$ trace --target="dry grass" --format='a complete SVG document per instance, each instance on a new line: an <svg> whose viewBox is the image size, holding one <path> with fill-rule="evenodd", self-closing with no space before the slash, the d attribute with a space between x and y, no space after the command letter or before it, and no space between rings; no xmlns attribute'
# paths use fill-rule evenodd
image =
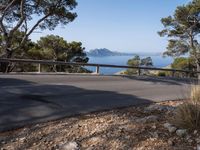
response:
<svg viewBox="0 0 200 150"><path fill-rule="evenodd" d="M190 100L186 102L178 107L175 113L175 115L172 120L172 123L176 125L178 127L187 129L192 130L200 130L200 85L195 85L197 86L193 86L191 92L191 96Z"/></svg>
<svg viewBox="0 0 200 150"><path fill-rule="evenodd" d="M191 94L191 102L196 105L196 104L199 105L200 105L200 85L196 85L192 87Z"/></svg>

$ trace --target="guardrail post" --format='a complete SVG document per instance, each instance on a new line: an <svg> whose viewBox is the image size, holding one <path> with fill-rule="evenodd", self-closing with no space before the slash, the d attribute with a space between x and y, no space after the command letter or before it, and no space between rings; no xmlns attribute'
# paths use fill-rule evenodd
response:
<svg viewBox="0 0 200 150"><path fill-rule="evenodd" d="M41 64L39 62L38 67L38 73L41 73Z"/></svg>
<svg viewBox="0 0 200 150"><path fill-rule="evenodd" d="M141 70L142 69L138 68L138 76L142 75L141 74Z"/></svg>
<svg viewBox="0 0 200 150"><path fill-rule="evenodd" d="M173 69L172 73L172 77L175 77L175 71Z"/></svg>
<svg viewBox="0 0 200 150"><path fill-rule="evenodd" d="M99 74L99 70L100 68L98 64L96 67L96 74Z"/></svg>

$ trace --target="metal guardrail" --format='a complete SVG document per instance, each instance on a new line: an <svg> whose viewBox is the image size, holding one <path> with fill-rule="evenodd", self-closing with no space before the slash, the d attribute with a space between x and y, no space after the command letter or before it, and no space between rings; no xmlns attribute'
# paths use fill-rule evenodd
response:
<svg viewBox="0 0 200 150"><path fill-rule="evenodd" d="M6 59L0 58L0 62L15 63L29 63L38 64L38 72L41 72L41 64L52 65L64 65L81 66L91 66L96 67L96 73L99 74L100 72L100 67L120 68L131 69L137 69L140 76L141 70L143 70L166 71L172 72L172 76L173 74L174 76L175 72L179 72L189 74L191 73L196 74L200 74L200 72L187 70L171 69L158 68L152 67L139 67L129 66L115 65L103 64L85 63L79 63L69 62L59 61L41 60L23 59Z"/></svg>

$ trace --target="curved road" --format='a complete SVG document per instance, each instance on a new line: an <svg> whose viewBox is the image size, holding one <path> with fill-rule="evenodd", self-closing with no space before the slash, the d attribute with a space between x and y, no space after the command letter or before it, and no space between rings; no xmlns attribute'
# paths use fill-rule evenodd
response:
<svg viewBox="0 0 200 150"><path fill-rule="evenodd" d="M23 126L27 124L47 121L73 115L114 108L145 104L159 101L170 100L185 99L189 97L191 81L187 80L178 80L147 77L136 77L114 76L77 75L0 75L0 131L6 130Z"/></svg>

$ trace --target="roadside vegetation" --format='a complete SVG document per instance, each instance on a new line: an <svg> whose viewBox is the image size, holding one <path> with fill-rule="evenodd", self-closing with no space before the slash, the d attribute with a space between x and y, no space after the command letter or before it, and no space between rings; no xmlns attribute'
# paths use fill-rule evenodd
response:
<svg viewBox="0 0 200 150"><path fill-rule="evenodd" d="M127 65L129 66L138 67L140 66L151 67L153 66L153 62L151 58L152 57L140 58L141 57L137 55L135 56L134 57L134 58L128 60ZM138 69L128 69L123 73L129 75L139 74ZM148 74L149 72L145 70L142 70L141 73L144 74Z"/></svg>
<svg viewBox="0 0 200 150"><path fill-rule="evenodd" d="M185 62L184 64L187 64L188 67L184 66L186 65L181 66L181 62L179 61L186 61L188 60L175 59L175 63L179 62L179 64L178 68L176 65L172 65L172 67L182 69L193 69L197 71L200 71L200 45L198 39L199 41L200 27L200 18L199 14L200 10L200 0L193 0L186 5L178 6L176 9L173 15L161 19L161 23L163 24L164 28L163 30L158 32L158 34L162 37L167 37L169 40L168 44L167 49L164 53L165 56L170 56L176 58L186 54L189 55L188 58L189 62L193 62L190 64ZM190 66L191 64L195 66Z"/></svg>
<svg viewBox="0 0 200 150"><path fill-rule="evenodd" d="M74 11L78 3L74 0L67 1L65 0L43 1L38 1L32 0L28 1L22 0L9 0L7 1L1 1L0 18L0 58L8 58L31 59L36 59L61 61L72 62L82 62L87 63L89 59L87 57L81 42L68 42L61 37L54 35L48 35L44 37L41 37L39 41L34 42L29 38L31 34L38 34L44 30L54 30L58 25L64 26L73 21L78 16ZM35 71L37 70L36 66L30 64L26 65L18 64L0 63L0 72L23 71ZM88 70L79 67L65 66L49 66L43 65L41 70L45 71L80 72L88 72Z"/></svg>
<svg viewBox="0 0 200 150"><path fill-rule="evenodd" d="M175 113L174 117L173 117L171 122L176 126L182 128L192 130L200 130L200 86L198 85L192 87L190 100L187 101L183 104L179 106L175 112Z"/></svg>
<svg viewBox="0 0 200 150"><path fill-rule="evenodd" d="M197 71L195 63L193 59L189 57L190 58L186 57L178 57L174 59L173 63L169 66L167 68L180 70L184 70ZM197 78L197 75L193 73L187 73L175 72L173 76L175 77L186 78ZM172 76L172 73L171 72L163 71L159 71L155 72L155 75L160 76Z"/></svg>
<svg viewBox="0 0 200 150"><path fill-rule="evenodd" d="M68 118L56 121L24 127L15 131L0 133L0 148L5 149L66 149L71 146L75 149L99 148L102 149L129 149L133 148L140 149L196 149L200 143L200 85L195 85L191 91L191 96L190 100L170 101L136 107L132 107L101 112ZM0 58L38 59L59 61L72 62L82 62L87 63L89 59L87 57L81 42L69 42L58 36L53 35L49 35L42 37L36 42L31 41L29 37L34 31L47 29L52 30L59 25L66 25L74 20L77 15L73 11L77 4L75 0L36 1L30 0L28 4L25 0L10 0L6 1L2 1L0 12L1 14L0 19ZM158 33L160 36L169 38L167 49L164 55L170 56L175 58L170 67L174 69L178 69L200 71L200 46L199 42L200 28L200 0L194 0L184 6L178 6L174 15L161 19L164 29ZM0 71L4 72L17 71L36 71L38 66L30 65L0 63ZM42 71L66 72L89 72L81 67L63 66L47 66L42 66ZM143 58L137 56L127 61L127 65L136 67L141 66L152 67L153 63L151 57ZM33 27L29 27L27 23L33 21L33 15L39 18ZM124 73L130 75L139 73L137 69L129 69ZM157 74L159 76L172 76L169 72L162 71ZM189 77L198 77L192 74L177 74L174 76ZM150 74L152 73L141 70L141 74ZM179 56L187 54L188 58Z"/></svg>

